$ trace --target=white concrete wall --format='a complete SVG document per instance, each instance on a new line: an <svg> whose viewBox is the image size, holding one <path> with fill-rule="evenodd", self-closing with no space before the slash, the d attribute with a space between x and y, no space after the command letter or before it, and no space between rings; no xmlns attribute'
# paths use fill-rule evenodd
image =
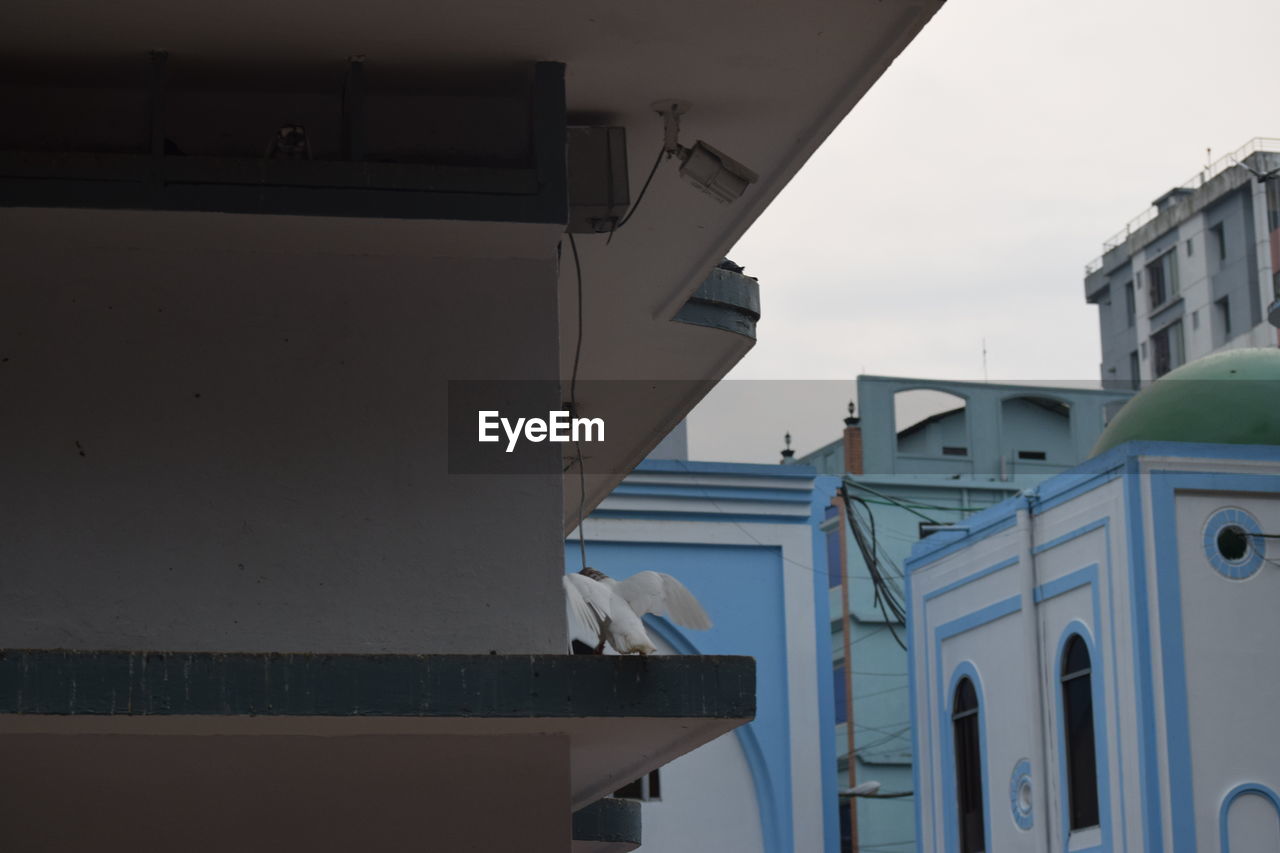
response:
<svg viewBox="0 0 1280 853"><path fill-rule="evenodd" d="M1207 561L1202 543L1206 522L1222 507L1241 507L1262 523L1266 532L1280 532L1280 495L1253 495L1228 492L1179 495L1176 502L1178 567L1181 589L1183 631L1196 829L1199 850L1214 850L1219 840L1219 808L1225 793L1241 782L1259 782L1280 793L1280 738L1275 734L1276 710L1280 705L1280 666L1275 653L1280 646L1280 623L1275 608L1280 598L1280 567L1264 563L1253 577L1239 581L1223 578ZM1261 849L1261 834L1275 838L1275 811L1256 813L1246 804L1240 815L1232 815L1232 851ZM1270 559L1280 561L1280 548L1271 544Z"/></svg>
<svg viewBox="0 0 1280 853"><path fill-rule="evenodd" d="M737 853L765 853L765 843L761 827L760 810L750 768L737 735L728 733L660 768L661 800L647 801L642 808L642 849L664 853L707 853L713 849ZM676 653L666 643L654 638L660 654Z"/></svg>
<svg viewBox="0 0 1280 853"><path fill-rule="evenodd" d="M497 227L484 257L431 257L404 248L347 251L339 241L297 246L297 232L324 225L336 239L368 225L261 218L237 237L218 229L234 217L194 215L163 220L177 235L172 250L155 245L144 215L133 214L117 245L86 245L72 229L7 230L0 242L6 308L0 315L0 646L243 651L562 653L565 647L561 585L561 477L450 477L447 467L446 380L461 378L557 378L558 342L554 241L540 252L503 242ZM370 234L419 234L425 244L431 223L394 223ZM270 228L283 228L278 249L267 235Z"/></svg>

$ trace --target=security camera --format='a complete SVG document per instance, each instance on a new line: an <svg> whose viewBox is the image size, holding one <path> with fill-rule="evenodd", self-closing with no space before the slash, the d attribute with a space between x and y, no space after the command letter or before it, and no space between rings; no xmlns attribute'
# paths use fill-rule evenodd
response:
<svg viewBox="0 0 1280 853"><path fill-rule="evenodd" d="M669 158L675 155L680 161L679 174L683 178L721 203L732 202L741 196L749 185L758 180L758 175L748 168L700 139L691 148L681 145L678 140L680 117L689 112L690 104L672 98L653 103L653 108L664 118L664 153Z"/></svg>
<svg viewBox="0 0 1280 853"><path fill-rule="evenodd" d="M679 147L677 155L682 162L679 171L680 176L721 203L732 202L741 196L750 184L758 181L758 175L742 164L699 139L691 148Z"/></svg>

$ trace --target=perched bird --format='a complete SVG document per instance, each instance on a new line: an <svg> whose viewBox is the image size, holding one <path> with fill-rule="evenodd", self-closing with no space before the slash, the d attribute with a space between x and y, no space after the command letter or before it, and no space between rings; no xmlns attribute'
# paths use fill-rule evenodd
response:
<svg viewBox="0 0 1280 853"><path fill-rule="evenodd" d="M576 574L565 575L563 581L566 593L566 606L570 640L585 647L595 654L601 654L606 643L618 654L651 654L657 650L643 627L642 616L650 613L667 616L679 626L700 630L709 629L712 624L705 611L685 586L671 575L646 570L622 581L617 581L594 569L588 568Z"/></svg>

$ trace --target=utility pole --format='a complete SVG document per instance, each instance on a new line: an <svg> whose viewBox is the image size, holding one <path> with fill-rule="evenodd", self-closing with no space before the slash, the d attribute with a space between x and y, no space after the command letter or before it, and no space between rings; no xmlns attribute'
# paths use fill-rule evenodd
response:
<svg viewBox="0 0 1280 853"><path fill-rule="evenodd" d="M848 784L850 788L856 786L856 750L854 705L852 687L853 673L851 659L851 618L849 600L848 546L845 530L848 523L842 499L836 497L833 502L838 504L839 532L839 550L841 590L841 632L843 648L844 685L846 708L846 735L848 762ZM859 847L857 809L857 799L850 797L847 801L850 819L850 846L847 853L858 853Z"/></svg>

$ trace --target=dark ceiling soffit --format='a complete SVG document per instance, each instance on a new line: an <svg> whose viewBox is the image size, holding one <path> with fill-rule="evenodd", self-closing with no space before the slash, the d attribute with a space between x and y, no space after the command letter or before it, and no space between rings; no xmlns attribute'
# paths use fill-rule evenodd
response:
<svg viewBox="0 0 1280 853"><path fill-rule="evenodd" d="M568 218L566 161L566 106L563 63L541 62L534 65L531 103L533 156L530 168L490 169L342 161L272 161L229 158L165 156L162 143L153 142L150 154L97 154L90 152L0 151L0 207L28 207L194 211L248 214L301 215L567 224ZM162 108L162 63L157 63L158 81L152 90L153 114ZM359 135L348 133L344 144L350 154Z"/></svg>
<svg viewBox="0 0 1280 853"><path fill-rule="evenodd" d="M741 656L404 655L145 652L134 651L7 650L0 653L0 714L83 715L156 715L510 718L625 717L751 719L756 709L755 659Z"/></svg>

